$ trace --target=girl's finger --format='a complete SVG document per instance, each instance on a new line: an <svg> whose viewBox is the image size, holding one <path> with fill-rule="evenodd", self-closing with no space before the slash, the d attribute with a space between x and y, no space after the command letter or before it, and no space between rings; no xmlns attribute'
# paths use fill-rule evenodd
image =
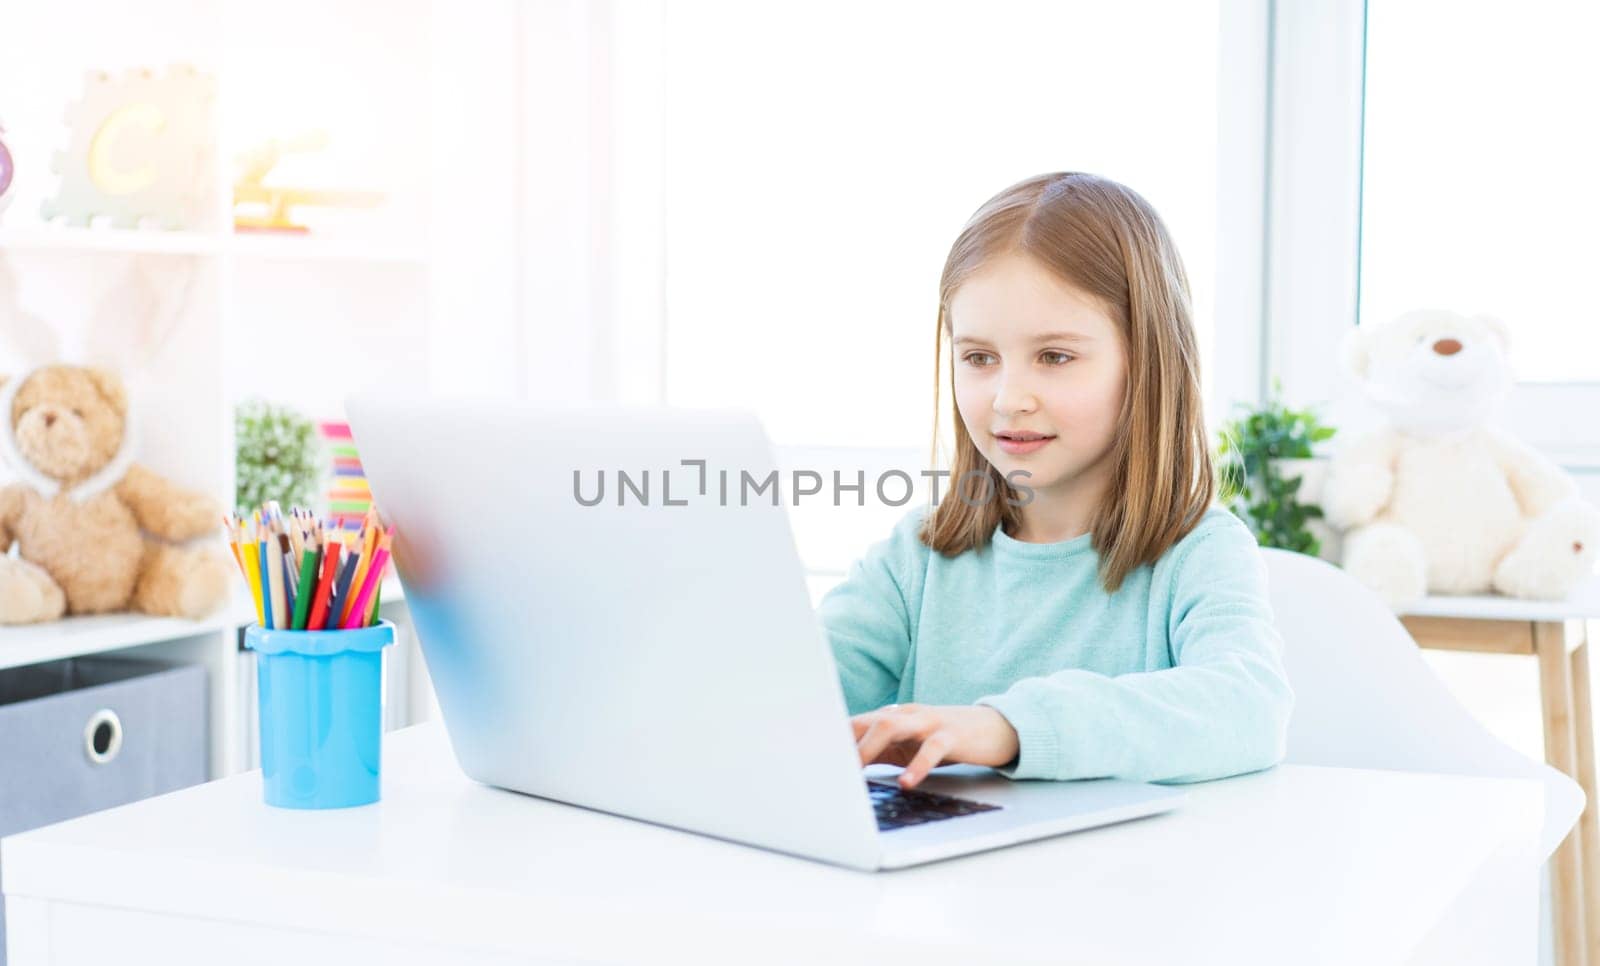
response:
<svg viewBox="0 0 1600 966"><path fill-rule="evenodd" d="M928 736L922 743L916 755L903 771L899 779L902 788L909 789L918 784L930 770L942 763L945 753L949 750L951 739L947 731L939 730Z"/></svg>
<svg viewBox="0 0 1600 966"><path fill-rule="evenodd" d="M879 717L858 741L858 748L862 765L873 763L884 749L893 742L920 737L932 729L927 716L916 716L896 714Z"/></svg>
<svg viewBox="0 0 1600 966"><path fill-rule="evenodd" d="M854 734L857 740L869 729L872 724L881 718L906 710L913 710L920 711L923 706L916 704L888 704L874 711L865 712L851 716L850 720Z"/></svg>
<svg viewBox="0 0 1600 966"><path fill-rule="evenodd" d="M879 718L870 724L866 731L858 737L858 755L863 766L874 762L878 756L892 741L896 740L897 723L885 718Z"/></svg>

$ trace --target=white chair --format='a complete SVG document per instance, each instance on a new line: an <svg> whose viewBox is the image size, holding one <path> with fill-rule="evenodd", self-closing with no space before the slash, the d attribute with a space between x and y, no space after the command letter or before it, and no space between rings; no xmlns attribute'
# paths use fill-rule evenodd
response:
<svg viewBox="0 0 1600 966"><path fill-rule="evenodd" d="M1541 860L1548 860L1579 818L1585 804L1582 787L1560 771L1522 755L1493 736L1449 692L1392 611L1377 595L1343 571L1323 560L1283 550L1264 549L1271 603L1284 644L1284 663L1296 700L1288 734L1287 763L1538 780L1545 788L1545 819L1541 834Z"/></svg>

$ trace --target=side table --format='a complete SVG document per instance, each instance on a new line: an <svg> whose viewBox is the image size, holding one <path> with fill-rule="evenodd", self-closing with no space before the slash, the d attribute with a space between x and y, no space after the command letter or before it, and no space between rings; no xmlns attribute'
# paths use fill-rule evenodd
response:
<svg viewBox="0 0 1600 966"><path fill-rule="evenodd" d="M1493 595L1481 596L1432 595L1400 610L1399 618L1421 648L1534 656L1538 662L1546 762L1578 781L1587 798L1581 818L1554 854L1553 906L1556 962L1562 966L1600 966L1600 814L1597 810L1594 739L1586 620L1600 619L1600 577L1586 582L1564 601L1535 601Z"/></svg>

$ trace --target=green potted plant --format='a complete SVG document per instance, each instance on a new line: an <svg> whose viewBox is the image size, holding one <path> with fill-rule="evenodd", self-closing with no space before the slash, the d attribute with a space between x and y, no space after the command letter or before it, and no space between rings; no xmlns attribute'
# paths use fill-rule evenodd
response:
<svg viewBox="0 0 1600 966"><path fill-rule="evenodd" d="M1223 503L1249 526L1262 546L1282 548L1314 556L1322 554L1330 532L1322 522L1323 513L1316 500L1327 464L1314 453L1314 446L1331 438L1337 430L1323 423L1314 408L1292 409L1281 400L1281 387L1275 379L1271 397L1263 406L1238 405L1239 415L1225 423L1219 432L1218 446L1219 496Z"/></svg>
<svg viewBox="0 0 1600 966"><path fill-rule="evenodd" d="M311 506L316 494L320 478L319 447L313 422L291 408L250 399L235 408L236 458L236 506L246 515L270 499L287 508L293 505Z"/></svg>

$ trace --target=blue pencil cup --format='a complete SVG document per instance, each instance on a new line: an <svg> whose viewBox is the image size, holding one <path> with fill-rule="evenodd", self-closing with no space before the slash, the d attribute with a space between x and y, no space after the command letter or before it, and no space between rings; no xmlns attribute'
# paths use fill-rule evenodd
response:
<svg viewBox="0 0 1600 966"><path fill-rule="evenodd" d="M348 630L282 630L247 627L245 645L257 652L260 751L266 804L278 807L305 809L343 808L377 802L380 796L382 649L394 641L394 625L385 619L370 627Z"/></svg>

